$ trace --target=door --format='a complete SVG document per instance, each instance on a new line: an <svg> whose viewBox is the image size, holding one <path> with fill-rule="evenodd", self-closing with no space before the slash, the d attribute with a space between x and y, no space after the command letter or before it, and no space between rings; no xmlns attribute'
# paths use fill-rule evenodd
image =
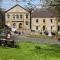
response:
<svg viewBox="0 0 60 60"><path fill-rule="evenodd" d="M45 29L45 24L43 27L43 32Z"/></svg>
<svg viewBox="0 0 60 60"><path fill-rule="evenodd" d="M58 31L60 31L60 26L58 26Z"/></svg>
<svg viewBox="0 0 60 60"><path fill-rule="evenodd" d="M23 23L21 23L23 22L19 23L19 28L22 29L23 27Z"/></svg>

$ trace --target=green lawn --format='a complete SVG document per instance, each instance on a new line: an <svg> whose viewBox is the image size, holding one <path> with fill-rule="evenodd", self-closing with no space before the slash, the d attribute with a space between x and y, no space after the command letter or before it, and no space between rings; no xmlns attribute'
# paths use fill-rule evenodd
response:
<svg viewBox="0 0 60 60"><path fill-rule="evenodd" d="M15 60L60 60L60 45L54 44L56 45L52 44L44 44L40 43L39 45L39 43L27 42L21 42L19 43L18 43L20 47L18 48L10 48L4 47L0 47L0 60L12 60L10 59ZM39 49L39 47L40 47L40 48Z"/></svg>

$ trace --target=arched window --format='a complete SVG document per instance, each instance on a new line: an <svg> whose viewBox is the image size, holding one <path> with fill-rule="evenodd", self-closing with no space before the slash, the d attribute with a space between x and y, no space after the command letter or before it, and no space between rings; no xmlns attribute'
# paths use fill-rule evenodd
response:
<svg viewBox="0 0 60 60"><path fill-rule="evenodd" d="M13 23L13 28L16 28L16 23Z"/></svg>
<svg viewBox="0 0 60 60"><path fill-rule="evenodd" d="M22 23L19 23L19 28L22 28Z"/></svg>

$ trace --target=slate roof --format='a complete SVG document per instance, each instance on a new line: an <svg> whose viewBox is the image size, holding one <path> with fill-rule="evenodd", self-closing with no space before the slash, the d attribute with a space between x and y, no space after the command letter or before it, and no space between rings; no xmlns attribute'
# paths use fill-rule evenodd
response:
<svg viewBox="0 0 60 60"><path fill-rule="evenodd" d="M32 18L50 18L59 17L58 14L54 13L49 10L45 9L34 9L36 10L32 11Z"/></svg>

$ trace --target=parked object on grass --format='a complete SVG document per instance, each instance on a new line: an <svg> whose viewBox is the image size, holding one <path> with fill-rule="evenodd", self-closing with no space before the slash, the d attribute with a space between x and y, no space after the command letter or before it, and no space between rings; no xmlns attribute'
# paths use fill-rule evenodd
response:
<svg viewBox="0 0 60 60"><path fill-rule="evenodd" d="M57 36L58 41L60 41L60 35Z"/></svg>

